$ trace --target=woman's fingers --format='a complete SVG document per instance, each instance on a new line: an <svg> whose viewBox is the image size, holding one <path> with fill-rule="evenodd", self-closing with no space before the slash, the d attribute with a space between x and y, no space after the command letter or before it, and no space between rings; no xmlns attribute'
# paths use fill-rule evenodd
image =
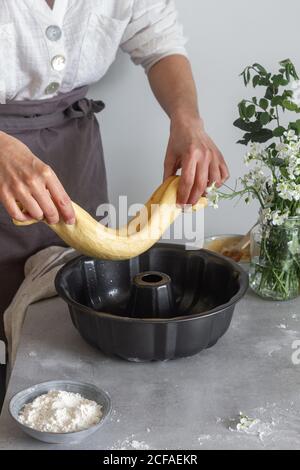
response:
<svg viewBox="0 0 300 470"><path fill-rule="evenodd" d="M196 170L197 164L197 160L195 157L195 153L191 151L191 154L186 158L185 158L183 162L181 176L178 189L177 198L177 205L184 205L188 203L189 197L194 184Z"/></svg>
<svg viewBox="0 0 300 470"><path fill-rule="evenodd" d="M44 218L47 222L47 223L51 225L59 223L60 217L59 213L54 203L48 190L44 187L40 187L40 188L32 193L32 194L37 202L42 211Z"/></svg>
<svg viewBox="0 0 300 470"><path fill-rule="evenodd" d="M12 219L19 220L17 221L23 222L31 218L29 215L23 213L19 206L18 205L13 195L7 191L2 190L1 197L1 201L4 207Z"/></svg>
<svg viewBox="0 0 300 470"><path fill-rule="evenodd" d="M21 188L16 188L15 192L15 196L16 200L20 203L22 207L28 215L29 216L34 219L38 220L42 220L43 218L43 211L40 206L36 200L28 191L25 187L19 187Z"/></svg>
<svg viewBox="0 0 300 470"><path fill-rule="evenodd" d="M164 181L171 176L175 175L178 169L178 164L176 159L173 153L170 148L170 146L169 145L166 154L164 165L164 172L163 179Z"/></svg>
<svg viewBox="0 0 300 470"><path fill-rule="evenodd" d="M59 222L60 216L68 223L75 223L75 217L74 210L70 199L52 169L33 154L30 149L19 140L4 133L0 132L0 200L9 211L10 215L20 221L28 220L29 217L39 220L45 218L49 224L54 224ZM27 218L18 207L16 201L20 203L28 214Z"/></svg>
<svg viewBox="0 0 300 470"><path fill-rule="evenodd" d="M222 183L222 178L221 176L219 163L217 159L218 158L213 157L210 163L208 175L208 186L211 186L214 182L218 188L219 187L220 187Z"/></svg>
<svg viewBox="0 0 300 470"><path fill-rule="evenodd" d="M190 159L184 159L182 175L180 184L180 188L178 192L178 199L181 204L196 204L205 192L208 186L212 185L214 182L219 188L229 176L228 170L223 158L221 160L218 150L207 149L204 154L204 157L198 149Z"/></svg>
<svg viewBox="0 0 300 470"><path fill-rule="evenodd" d="M57 176L53 173L47 182L47 187L56 206L59 212L62 216L64 220L68 224L75 224L75 214L73 206L70 198L64 189Z"/></svg>
<svg viewBox="0 0 300 470"><path fill-rule="evenodd" d="M198 163L197 166L194 183L193 187L188 200L188 204L192 204L193 205L197 203L206 190L208 178L208 168L203 166L202 164Z"/></svg>
<svg viewBox="0 0 300 470"><path fill-rule="evenodd" d="M222 184L226 181L227 181L230 176L228 168L225 162L225 161L221 163L219 169L220 167L220 171Z"/></svg>

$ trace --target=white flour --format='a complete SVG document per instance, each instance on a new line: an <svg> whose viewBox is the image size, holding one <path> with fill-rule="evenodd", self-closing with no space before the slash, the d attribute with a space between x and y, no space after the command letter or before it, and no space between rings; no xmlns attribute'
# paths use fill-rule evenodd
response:
<svg viewBox="0 0 300 470"><path fill-rule="evenodd" d="M61 433L74 432L86 429L96 424L98 424L102 416L101 406L95 402L82 397L80 394L63 391L59 391L53 390L36 398L30 403L24 406L19 415L19 421L23 424L37 430L45 432Z"/></svg>
<svg viewBox="0 0 300 470"><path fill-rule="evenodd" d="M128 437L121 441L121 440L117 441L111 448L110 450L128 450L132 449L137 450L149 450L150 446L144 441L139 441L133 438L136 436L133 434L129 437Z"/></svg>

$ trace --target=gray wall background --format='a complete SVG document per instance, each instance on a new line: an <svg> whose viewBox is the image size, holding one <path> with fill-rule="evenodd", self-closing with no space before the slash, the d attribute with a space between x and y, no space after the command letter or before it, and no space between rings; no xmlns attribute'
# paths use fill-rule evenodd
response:
<svg viewBox="0 0 300 470"><path fill-rule="evenodd" d="M237 104L248 92L252 97L255 93L245 90L239 74L245 66L257 61L268 67L276 68L278 61L290 57L300 70L299 36L300 4L299 0L212 0L177 0L178 11L189 41L187 46L192 64L199 94L199 106L208 131L223 152L230 168L231 176L229 184L233 185L236 178L244 172L243 157L246 148L235 144L241 134L231 125L237 116ZM111 201L116 204L120 195L128 195L129 203L144 202L161 181L163 162L169 134L169 122L152 95L147 79L142 69L133 65L126 54L120 53L105 78L91 89L91 96L104 100L108 106L100 118L107 168ZM242 201L223 201L217 211L211 208L206 210L205 217L206 234L245 232L256 220L257 205L246 206Z"/></svg>

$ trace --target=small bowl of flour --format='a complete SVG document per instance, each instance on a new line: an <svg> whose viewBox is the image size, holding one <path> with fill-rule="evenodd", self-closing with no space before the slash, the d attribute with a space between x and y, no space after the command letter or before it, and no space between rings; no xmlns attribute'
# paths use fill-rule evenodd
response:
<svg viewBox="0 0 300 470"><path fill-rule="evenodd" d="M9 406L10 414L17 424L25 433L38 440L49 443L64 444L69 444L81 441L99 429L103 424L110 412L111 408L111 403L110 398L107 393L92 384L70 381L52 381L35 385L16 394L11 400Z"/></svg>

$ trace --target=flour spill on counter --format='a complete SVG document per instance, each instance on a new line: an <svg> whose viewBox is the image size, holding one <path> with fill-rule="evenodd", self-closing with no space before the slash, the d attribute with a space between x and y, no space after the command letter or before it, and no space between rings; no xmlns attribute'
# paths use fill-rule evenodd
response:
<svg viewBox="0 0 300 470"><path fill-rule="evenodd" d="M203 434L198 437L198 441L201 447L203 445L205 441L207 441L211 440L212 436L208 434Z"/></svg>
<svg viewBox="0 0 300 470"><path fill-rule="evenodd" d="M134 434L128 437L127 437L123 440L119 440L109 449L112 450L132 450L130 449L137 450L149 450L150 446L144 441L139 441L136 439Z"/></svg>

